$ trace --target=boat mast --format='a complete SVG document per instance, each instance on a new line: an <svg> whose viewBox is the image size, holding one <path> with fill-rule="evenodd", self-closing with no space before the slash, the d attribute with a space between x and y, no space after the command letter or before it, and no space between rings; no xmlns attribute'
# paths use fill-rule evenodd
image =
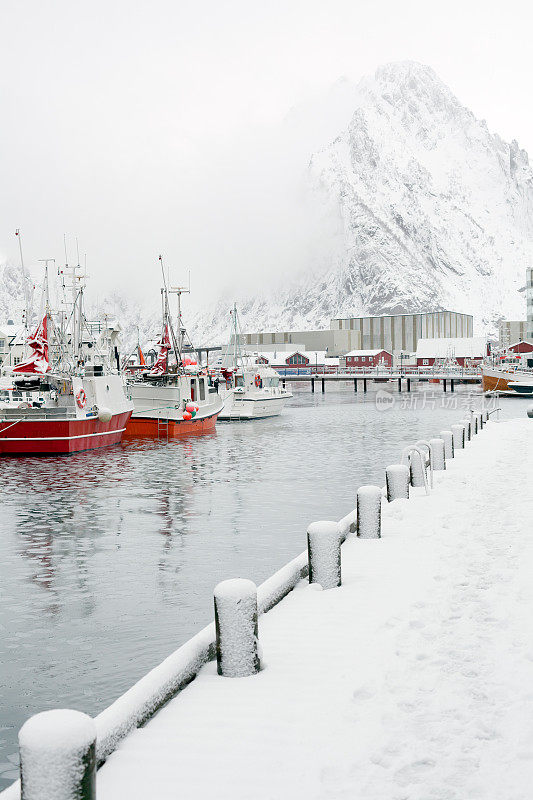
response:
<svg viewBox="0 0 533 800"><path fill-rule="evenodd" d="M23 317L24 315L24 325L26 333L28 332L30 311L30 300L25 271L22 247L22 237L19 229L16 228L15 235L17 237L19 248L21 269L22 283L25 307Z"/></svg>
<svg viewBox="0 0 533 800"><path fill-rule="evenodd" d="M181 348L176 338L169 311L168 293L175 293L175 290L169 290L163 263L162 255L159 255L159 260L160 262L164 286L161 291L163 300L163 331L162 336L164 336L165 326L168 326L170 332L172 343L178 365L182 359L181 352ZM167 274L169 275L168 267L167 269ZM181 332L179 332L179 337L181 337Z"/></svg>
<svg viewBox="0 0 533 800"><path fill-rule="evenodd" d="M233 313L234 341L234 367L236 370L240 361L241 363L243 359L240 344L240 326L238 322L237 306L234 302Z"/></svg>

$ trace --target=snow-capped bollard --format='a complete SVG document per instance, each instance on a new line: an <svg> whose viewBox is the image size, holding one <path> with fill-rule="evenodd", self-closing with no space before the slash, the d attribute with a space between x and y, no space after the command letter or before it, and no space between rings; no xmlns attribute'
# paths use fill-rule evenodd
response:
<svg viewBox="0 0 533 800"><path fill-rule="evenodd" d="M453 436L452 431L440 431L440 437L444 442L444 447L445 459L450 459L454 458L454 451Z"/></svg>
<svg viewBox="0 0 533 800"><path fill-rule="evenodd" d="M386 484L387 498L388 502L398 499L409 499L410 472L408 467L402 464L389 465L386 469Z"/></svg>
<svg viewBox="0 0 533 800"><path fill-rule="evenodd" d="M429 441L430 447L430 460L433 471L441 471L446 469L445 454L445 443L443 439L439 438L434 438Z"/></svg>
<svg viewBox="0 0 533 800"><path fill-rule="evenodd" d="M357 491L357 536L360 538L381 538L381 511L382 491L380 487L369 485L359 487Z"/></svg>
<svg viewBox="0 0 533 800"><path fill-rule="evenodd" d="M529 418L533 418L533 405L532 405L527 408L527 415Z"/></svg>
<svg viewBox="0 0 533 800"><path fill-rule="evenodd" d="M484 426L484 415L483 411L479 411L481 412L478 412L478 430L482 430Z"/></svg>
<svg viewBox="0 0 533 800"><path fill-rule="evenodd" d="M21 788L21 800L42 800L46 798L57 800L96 800L96 727L93 719L84 713L72 710L51 710L34 715L23 725L19 733Z"/></svg>
<svg viewBox="0 0 533 800"><path fill-rule="evenodd" d="M414 487L420 487L425 486L424 474L425 468L424 462L425 458L422 454L415 450L410 452L410 475L411 485Z"/></svg>
<svg viewBox="0 0 533 800"><path fill-rule="evenodd" d="M339 524L334 521L318 521L310 524L307 530L307 535L309 570L309 583L316 583L321 585L324 590L341 586L341 532Z"/></svg>
<svg viewBox="0 0 533 800"><path fill-rule="evenodd" d="M464 449L465 445L465 440L466 432L464 424L457 424L451 426L453 438L454 451L458 449Z"/></svg>
<svg viewBox="0 0 533 800"><path fill-rule="evenodd" d="M467 443L466 442L471 440L472 436L472 428L471 423L469 419L464 419L459 422L465 427L465 444Z"/></svg>
<svg viewBox="0 0 533 800"><path fill-rule="evenodd" d="M487 424L489 421L489 414L488 410L484 410L482 413L483 419L484 424Z"/></svg>
<svg viewBox="0 0 533 800"><path fill-rule="evenodd" d="M214 590L217 667L218 674L227 677L243 677L253 675L260 670L260 661L258 653L258 627L257 586L249 579L231 579L220 582Z"/></svg>

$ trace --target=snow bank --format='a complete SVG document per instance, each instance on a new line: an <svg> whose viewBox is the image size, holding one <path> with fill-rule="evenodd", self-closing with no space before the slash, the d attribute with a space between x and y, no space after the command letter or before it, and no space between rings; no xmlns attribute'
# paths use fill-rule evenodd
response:
<svg viewBox="0 0 533 800"><path fill-rule="evenodd" d="M478 782L479 750L492 713L511 716L524 704L530 717L533 707L524 673L531 649L522 632L528 631L533 592L528 576L533 568L533 545L524 534L533 516L533 504L529 493L517 490L532 467L532 422L521 420L487 427L437 475L437 489L427 497L423 489L412 489L413 498L383 505L383 539L372 543L347 534L356 528L355 510L338 523L343 540L343 586L328 593L310 591L306 551L257 588L258 612L273 611L261 620L261 642L268 668L247 681L224 682L223 694L210 661L215 657L215 624L208 625L96 718L98 761L109 760L99 773L99 800L120 796L171 798L176 784L185 796L232 798L286 796L335 797L353 794L353 786L364 787L367 800L384 796L460 800L469 795L492 800L491 781ZM495 769L498 764L515 764L516 750L501 734L489 735L492 762L487 766L500 795L520 800L533 777L533 760L522 725L517 733L523 740L525 781L515 781L512 795ZM439 683L461 671L461 692L448 685L444 714L438 704L424 721L424 734L417 745L417 720ZM489 664L499 664L496 696L485 703ZM197 676L189 691L172 700L143 728L138 727ZM2 793L2 800L20 798L19 783ZM447 614L444 643L440 643L442 614ZM454 790L452 776L462 778L461 789ZM441 759L439 744L444 739L447 749ZM509 736L514 717L503 725ZM290 600L273 609L294 588ZM513 515L509 516L509 497L513 497ZM475 704L468 691L480 696ZM419 755L422 746L431 756Z"/></svg>
<svg viewBox="0 0 533 800"><path fill-rule="evenodd" d="M533 750L529 722L532 716L530 615L533 604L533 541L530 536L533 500L525 485L532 467L533 427L528 419L490 425L435 476L436 489L427 496L423 488L412 490L412 498L382 506L382 540L363 540L349 535L342 549L343 586L326 592L316 592L302 580L286 600L260 619L260 639L267 666L257 675L241 681L222 681L212 664L205 666L186 692L169 703L143 728L130 733L98 774L98 800L127 796L130 800L174 798L177 786L184 797L242 800L284 797L438 800L492 800L497 797L527 800L533 777ZM283 579L289 582L298 572L298 558Z"/></svg>

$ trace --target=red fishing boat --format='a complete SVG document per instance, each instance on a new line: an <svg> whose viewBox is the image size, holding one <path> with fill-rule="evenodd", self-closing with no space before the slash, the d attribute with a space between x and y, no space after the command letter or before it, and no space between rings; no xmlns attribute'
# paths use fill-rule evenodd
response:
<svg viewBox="0 0 533 800"><path fill-rule="evenodd" d="M162 268L164 285L162 291L163 311L163 322L158 357L152 368L137 371L135 379L131 379L127 388L128 394L134 405L134 409L126 431L126 437L153 437L169 439L212 432L223 406L223 402L211 377L197 364L196 360L185 355L193 349L190 343L185 347L186 332L181 319L181 294L189 290L181 288L169 289L166 283L164 270ZM169 294L177 294L178 300L177 324L175 333L169 307ZM142 352L139 347L139 361Z"/></svg>
<svg viewBox="0 0 533 800"><path fill-rule="evenodd" d="M71 326L55 325L48 298L48 274L45 275L46 301L44 313L35 331L26 341L30 352L28 359L9 370L14 396L21 392L26 399L22 402L8 401L0 404L0 455L38 455L65 454L105 447L120 442L134 406L126 395L123 379L117 368L112 369L110 354L101 351L90 342L90 348L85 348L81 333L85 323L82 307L83 288L77 281L76 268L73 268L74 299L69 317ZM53 330L52 347L50 343L50 326Z"/></svg>

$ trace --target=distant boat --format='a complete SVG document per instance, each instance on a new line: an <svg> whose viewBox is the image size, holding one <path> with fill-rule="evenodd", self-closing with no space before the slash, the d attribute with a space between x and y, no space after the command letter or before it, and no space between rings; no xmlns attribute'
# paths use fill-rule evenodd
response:
<svg viewBox="0 0 533 800"><path fill-rule="evenodd" d="M482 366L482 387L484 392L497 392L506 394L508 396L533 396L533 372L517 369L510 367L503 367L499 368L487 366Z"/></svg>
<svg viewBox="0 0 533 800"><path fill-rule="evenodd" d="M240 347L240 332L236 304L231 312L232 322L228 347L221 366L215 373L220 383L220 393L224 404L218 419L231 421L248 420L277 416L281 413L286 403L293 395L280 385L279 375L274 369L267 365L256 363L257 358L242 353ZM233 336L233 347L231 342Z"/></svg>

